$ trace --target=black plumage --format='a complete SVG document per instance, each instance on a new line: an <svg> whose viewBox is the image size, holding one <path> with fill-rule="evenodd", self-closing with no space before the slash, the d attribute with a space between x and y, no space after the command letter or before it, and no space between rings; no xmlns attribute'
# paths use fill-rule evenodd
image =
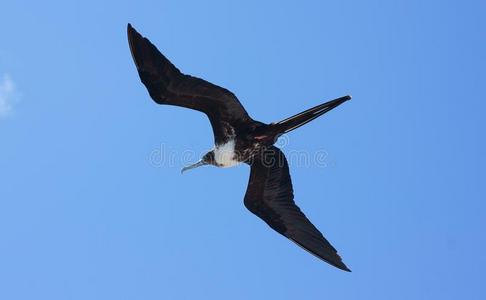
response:
<svg viewBox="0 0 486 300"><path fill-rule="evenodd" d="M324 237L321 233L306 217L295 203L294 200L293 190L287 161L283 153L276 146L270 146L254 159L251 165L251 170L249 182L244 200L245 206L253 213L262 219L272 228L296 243L314 255L324 260L334 266L343 270L350 271L342 261L336 250Z"/></svg>
<svg viewBox="0 0 486 300"><path fill-rule="evenodd" d="M228 90L208 82L202 79L181 73L148 39L143 37L128 24L128 36L131 53L137 67L141 80L146 87L150 95L155 102L159 104L165 104L179 106L200 111L207 115L211 123L216 143L222 143L227 135L231 128L239 131L254 122L250 117L235 95Z"/></svg>
<svg viewBox="0 0 486 300"><path fill-rule="evenodd" d="M350 96L344 96L317 106L279 122L267 124L253 120L248 114L235 95L228 90L198 78L181 73L148 39L141 35L128 23L128 39L131 52L142 82L146 87L152 99L159 104L175 105L200 111L207 115L213 128L215 148L207 153L199 162L182 170L204 165L214 165L220 167L228 167L240 162L247 163L252 167L244 202L248 209L267 223L273 229L291 240L317 257L342 270L349 271L335 249L306 217L295 203L288 164L284 154L273 144L280 135L300 127L350 99Z"/></svg>

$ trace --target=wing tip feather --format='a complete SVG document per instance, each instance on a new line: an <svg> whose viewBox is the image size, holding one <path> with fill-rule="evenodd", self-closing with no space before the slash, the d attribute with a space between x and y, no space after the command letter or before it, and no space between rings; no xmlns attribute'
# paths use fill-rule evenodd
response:
<svg viewBox="0 0 486 300"><path fill-rule="evenodd" d="M127 34L129 47L132 58L138 70L138 64L135 56L134 41L135 35L139 33L134 29L130 23L128 23L127 26Z"/></svg>
<svg viewBox="0 0 486 300"><path fill-rule="evenodd" d="M288 237L290 240L303 249L317 258L337 268L347 272L352 272L344 263L341 258L337 252L332 254L334 257L330 258L326 258L320 255L308 248L303 245L296 240L292 238Z"/></svg>

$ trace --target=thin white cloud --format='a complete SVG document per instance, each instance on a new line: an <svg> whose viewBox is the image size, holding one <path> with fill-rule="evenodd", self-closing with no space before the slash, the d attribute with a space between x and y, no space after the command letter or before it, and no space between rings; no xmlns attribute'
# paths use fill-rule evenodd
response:
<svg viewBox="0 0 486 300"><path fill-rule="evenodd" d="M8 74L4 74L0 81L0 118L4 117L8 115L12 112L13 107L12 106L14 101L16 90L14 82L12 80Z"/></svg>

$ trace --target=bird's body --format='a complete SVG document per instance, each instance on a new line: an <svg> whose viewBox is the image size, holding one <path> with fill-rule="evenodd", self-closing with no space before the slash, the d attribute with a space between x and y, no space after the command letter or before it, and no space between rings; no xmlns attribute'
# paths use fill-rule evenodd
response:
<svg viewBox="0 0 486 300"><path fill-rule="evenodd" d="M204 155L200 161L181 170L183 171L204 165L212 165L224 168L235 166L243 162L251 166L250 178L244 201L245 206L274 229L317 257L342 270L350 271L343 262L335 249L306 217L295 203L288 165L285 155L273 145L279 136L295 129L313 120L350 99L350 96L344 96L317 106L276 123L266 124L252 119L233 93L225 89L198 78L181 73L148 39L143 37L129 24L128 29L129 46L140 77L153 100L159 104L175 105L200 111L207 115L212 126L216 146Z"/></svg>

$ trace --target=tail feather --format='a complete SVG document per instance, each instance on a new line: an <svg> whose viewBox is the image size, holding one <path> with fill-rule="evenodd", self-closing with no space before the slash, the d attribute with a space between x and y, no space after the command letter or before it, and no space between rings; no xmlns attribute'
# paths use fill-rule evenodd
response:
<svg viewBox="0 0 486 300"><path fill-rule="evenodd" d="M320 105L316 106L305 111L295 115L276 123L272 124L273 130L271 130L275 132L279 135L289 132L304 125L329 111L352 98L348 95L330 101Z"/></svg>

